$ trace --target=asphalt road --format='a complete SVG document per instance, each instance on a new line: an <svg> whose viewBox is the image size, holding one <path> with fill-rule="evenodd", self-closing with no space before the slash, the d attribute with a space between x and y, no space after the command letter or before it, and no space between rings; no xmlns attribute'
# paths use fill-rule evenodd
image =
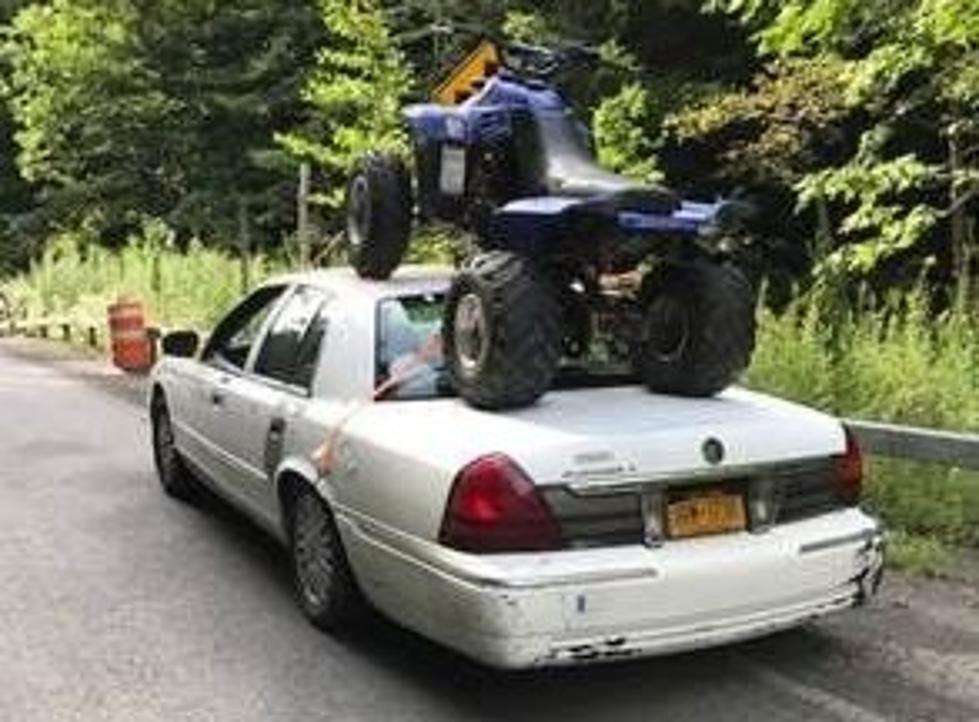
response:
<svg viewBox="0 0 979 722"><path fill-rule="evenodd" d="M979 720L979 588L975 581L913 582L893 575L879 604L781 635L736 647L613 666L512 675L487 671L383 621L357 636L337 640L314 631L294 608L283 554L274 543L216 502L197 509L171 501L160 493L150 463L148 424L137 385L110 374L102 364L37 350L36 345L0 339L0 721L11 722L186 720L595 720L849 720Z"/></svg>

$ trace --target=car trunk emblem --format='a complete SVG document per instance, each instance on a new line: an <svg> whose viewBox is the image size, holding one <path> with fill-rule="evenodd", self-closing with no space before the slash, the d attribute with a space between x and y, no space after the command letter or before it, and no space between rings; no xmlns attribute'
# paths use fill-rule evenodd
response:
<svg viewBox="0 0 979 722"><path fill-rule="evenodd" d="M715 438L711 437L704 441L701 449L704 460L711 465L718 465L725 459L725 448L722 442Z"/></svg>

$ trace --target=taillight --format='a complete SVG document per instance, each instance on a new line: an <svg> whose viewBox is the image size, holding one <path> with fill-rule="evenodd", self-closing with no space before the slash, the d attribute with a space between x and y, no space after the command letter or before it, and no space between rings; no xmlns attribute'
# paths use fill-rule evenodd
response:
<svg viewBox="0 0 979 722"><path fill-rule="evenodd" d="M532 481L518 465L504 454L492 454L480 458L464 467L455 479L443 520L439 538L441 543L460 550L477 552L529 551L552 550L561 547L560 530L546 502L538 493Z"/></svg>
<svg viewBox="0 0 979 722"><path fill-rule="evenodd" d="M855 438L849 429L845 429L846 443L845 453L834 457L835 467L835 481L837 493L841 500L848 504L853 505L858 503L862 493L863 471L863 464L862 453Z"/></svg>

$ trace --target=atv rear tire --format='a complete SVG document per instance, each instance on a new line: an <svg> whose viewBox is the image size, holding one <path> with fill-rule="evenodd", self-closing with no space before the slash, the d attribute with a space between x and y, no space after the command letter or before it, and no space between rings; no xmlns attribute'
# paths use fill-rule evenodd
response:
<svg viewBox="0 0 979 722"><path fill-rule="evenodd" d="M552 284L527 260L511 252L493 251L480 256L454 279L448 294L443 325L445 355L453 385L465 400L476 407L493 410L526 406L535 402L551 385L561 356L562 345L561 308Z"/></svg>
<svg viewBox="0 0 979 722"><path fill-rule="evenodd" d="M637 364L644 382L652 391L694 397L712 396L730 385L749 366L755 343L756 326L754 293L751 286L739 270L729 265L702 260L687 264L665 266L653 272L644 281L642 296L645 304Z"/></svg>
<svg viewBox="0 0 979 722"><path fill-rule="evenodd" d="M388 278L401 262L408 245L411 229L412 211L411 188L409 172L400 158L394 155L369 154L360 161L347 187L346 202L347 235L351 263L361 278L381 280Z"/></svg>

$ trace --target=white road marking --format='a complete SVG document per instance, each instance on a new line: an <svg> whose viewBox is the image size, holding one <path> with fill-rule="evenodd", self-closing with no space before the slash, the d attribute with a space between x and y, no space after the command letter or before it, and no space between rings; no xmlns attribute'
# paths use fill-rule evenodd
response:
<svg viewBox="0 0 979 722"><path fill-rule="evenodd" d="M738 666L745 670L759 681L769 686L787 693L813 706L824 710L843 722L889 722L888 718L839 696L789 677L765 665L757 663L741 654L735 653Z"/></svg>

